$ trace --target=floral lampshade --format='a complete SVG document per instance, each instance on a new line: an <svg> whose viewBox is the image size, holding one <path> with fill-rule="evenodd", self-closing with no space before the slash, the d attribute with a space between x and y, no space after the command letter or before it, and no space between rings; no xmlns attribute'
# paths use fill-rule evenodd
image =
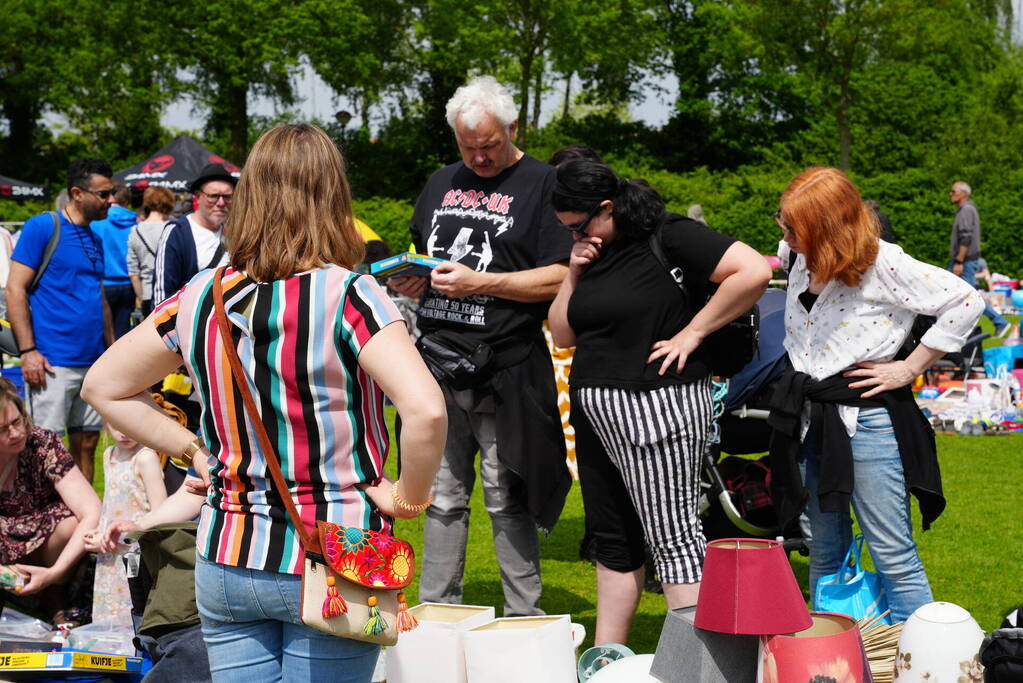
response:
<svg viewBox="0 0 1023 683"><path fill-rule="evenodd" d="M810 627L812 622L800 589L781 544L774 540L743 538L718 539L708 543L703 570L703 575L694 623L699 628L722 633L760 635L768 635L798 632Z"/></svg>
<svg viewBox="0 0 1023 683"><path fill-rule="evenodd" d="M957 605L946 602L932 602L918 608L904 624L899 640L895 663L895 683L906 683L924 680L953 681L968 683L979 683L984 680L984 667L980 664L978 652L985 634L968 611Z"/></svg>
<svg viewBox="0 0 1023 683"><path fill-rule="evenodd" d="M792 635L763 636L757 683L785 683L793 681L817 681L833 683L871 683L872 679L869 665L858 628L854 620L850 616L834 613L816 612L811 614L812 626Z"/></svg>

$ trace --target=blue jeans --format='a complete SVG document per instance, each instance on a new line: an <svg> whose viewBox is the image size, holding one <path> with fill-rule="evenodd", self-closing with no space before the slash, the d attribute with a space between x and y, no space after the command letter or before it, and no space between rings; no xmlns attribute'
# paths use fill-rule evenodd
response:
<svg viewBox="0 0 1023 683"><path fill-rule="evenodd" d="M976 287L976 275L980 259L964 260L962 273L959 277L973 287ZM991 321L997 331L1009 324L1007 320L992 307L985 298L985 306L983 314ZM953 264L950 261L948 268L951 272Z"/></svg>
<svg viewBox="0 0 1023 683"><path fill-rule="evenodd" d="M195 573L197 602L213 680L217 683L267 683L280 681L369 683L380 651L378 645L329 635L302 624L300 616L301 596L301 576L231 566L209 561L197 556Z"/></svg>
<svg viewBox="0 0 1023 683"><path fill-rule="evenodd" d="M893 619L903 622L920 606L933 601L929 583L912 536L909 495L906 491L901 458L888 412L883 407L859 410L856 432L851 441L854 465L853 509L886 592ZM806 511L812 531L810 550L810 594L814 596L818 579L838 570L853 539L849 513L825 513L820 510L817 494L818 466L814 445L815 437L812 430L807 435L802 448L805 485L810 493Z"/></svg>

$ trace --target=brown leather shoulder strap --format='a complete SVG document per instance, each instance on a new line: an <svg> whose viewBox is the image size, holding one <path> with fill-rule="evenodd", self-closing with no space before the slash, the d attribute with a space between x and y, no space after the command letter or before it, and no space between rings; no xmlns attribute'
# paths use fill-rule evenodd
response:
<svg viewBox="0 0 1023 683"><path fill-rule="evenodd" d="M215 272L213 282L213 290L215 313L219 331L231 370L234 383L242 397L245 410L251 420L276 488L299 535L304 549L308 552L321 553L320 544L316 534L310 535L303 524L282 472L278 458L267 433L247 382L241 362L231 336L230 326L224 303L223 286L223 277L227 267L220 267Z"/></svg>

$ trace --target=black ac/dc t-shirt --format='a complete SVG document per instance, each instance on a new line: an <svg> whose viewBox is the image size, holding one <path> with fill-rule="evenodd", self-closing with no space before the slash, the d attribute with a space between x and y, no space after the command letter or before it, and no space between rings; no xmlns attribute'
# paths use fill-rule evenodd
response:
<svg viewBox="0 0 1023 683"><path fill-rule="evenodd" d="M525 153L520 160L493 178L481 178L460 162L437 171L430 179L417 201L410 228L417 251L446 260L459 262L479 272L501 273L526 270L568 260L572 245L571 234L559 222L551 205L550 197L556 170ZM534 338L549 307L549 302L523 303L484 295L450 298L429 287L421 300L417 323L422 331L449 329L464 333L467 337L489 343L510 337Z"/></svg>
<svg viewBox="0 0 1023 683"><path fill-rule="evenodd" d="M685 286L689 294L689 305L685 305L681 291L651 251L647 239L614 242L605 247L601 255L582 275L568 304L568 321L575 334L577 343L569 383L574 388L600 386L636 390L645 390L695 381L710 374L710 361L707 350L702 346L688 358L681 374L673 366L661 377L657 373L663 360L646 363L654 342L669 339L685 327L706 300L708 279L723 255L735 240L688 218L670 213L662 231L663 252L669 263L682 269Z"/></svg>

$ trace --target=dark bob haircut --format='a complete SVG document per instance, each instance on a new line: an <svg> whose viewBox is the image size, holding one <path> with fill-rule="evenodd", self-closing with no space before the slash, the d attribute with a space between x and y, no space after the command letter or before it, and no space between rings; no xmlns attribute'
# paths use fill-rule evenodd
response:
<svg viewBox="0 0 1023 683"><path fill-rule="evenodd" d="M612 217L616 231L626 240L644 239L664 220L665 205L658 193L645 181L640 179L628 181L618 177L610 167L601 163L579 159L566 161L557 168L557 179L552 194L552 201L555 211L588 213L605 200L613 201Z"/></svg>

